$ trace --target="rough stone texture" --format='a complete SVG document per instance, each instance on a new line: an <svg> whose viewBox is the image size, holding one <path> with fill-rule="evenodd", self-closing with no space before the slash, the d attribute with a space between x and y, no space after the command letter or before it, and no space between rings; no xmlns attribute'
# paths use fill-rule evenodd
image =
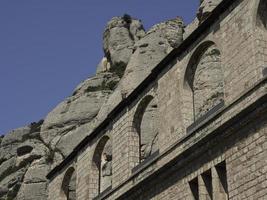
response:
<svg viewBox="0 0 267 200"><path fill-rule="evenodd" d="M77 155L71 162L66 164L49 182L49 193L47 193L47 183L45 174L62 161L84 137L94 129L122 99L126 98L150 73L153 68L174 48L182 42L184 25L179 18L155 25L145 33L140 22L127 15L113 18L106 27L103 40L105 56L98 65L96 75L86 80L77 87L73 94L55 108L45 119L41 129L34 125L16 130L2 139L0 148L0 198L35 199L45 199L47 194L49 200L66 200L66 194L62 193L62 184L69 169L74 166L77 173L76 188L71 187L72 196L80 200L92 199L111 185L113 190L108 191L104 199L160 199L164 200L175 199L192 199L192 182L200 192L200 198L225 200L226 195L231 199L267 199L266 178L266 104L261 104L239 120L234 121L240 112L253 105L266 94L266 83L256 84L263 79L262 68L267 63L266 50L267 43L263 8L258 14L257 19L261 23L254 27L252 17L255 0L244 0L228 9L224 15L193 42L183 54L174 59L171 65L151 83L115 117L111 119L108 127L100 132ZM186 129L195 122L187 118L188 113L192 115L195 109L199 113L197 117L202 116L222 99L223 95L225 103L225 111L210 119L209 123L204 123L208 118L201 121L202 125L191 132ZM217 1L202 1L199 16L186 30L186 36L205 20ZM148 96L153 96L157 101L146 107L147 111L142 114L139 135L135 128L135 117L141 100ZM193 53L198 51L192 85L194 94L190 96L185 85L185 76L187 69L191 67L191 61ZM112 152L104 150L113 159L94 156L102 139L106 136L110 137ZM199 47L208 40L217 44L199 52ZM222 188L222 177L227 177L228 190ZM147 159L155 150L159 150L160 157ZM132 191L125 197L121 196L127 191ZM165 166L169 167L164 171L159 171ZM232 127L225 126L232 122ZM212 186L213 195L209 192ZM199 106L193 106L198 101ZM94 166L94 161L100 165ZM98 183L101 175L102 182ZM219 167L225 169L220 172ZM217 48L222 53L218 54Z"/></svg>
<svg viewBox="0 0 267 200"><path fill-rule="evenodd" d="M104 32L103 41L104 52L107 58L111 65L110 68L111 71L115 71L119 76L122 76L125 68L126 67L133 52L133 47L135 42L144 36L145 32L142 24L139 20L131 18L132 17L126 14L122 17L115 17L111 19L108 23Z"/></svg>
<svg viewBox="0 0 267 200"><path fill-rule="evenodd" d="M204 21L209 15L212 11L222 0L200 0L200 6L197 14L198 20L199 18L200 23Z"/></svg>
<svg viewBox="0 0 267 200"><path fill-rule="evenodd" d="M40 121L40 122L32 124L26 127L21 128L14 130L5 136L2 141L0 148L0 199L35 199L30 197L31 194L26 196L28 197L18 198L26 184L38 183L43 182L46 186L47 182L46 175L49 170L47 163L48 156L50 152L49 148L45 145L40 136L40 127L44 121ZM36 169L34 168L39 168L33 173L31 173L32 169ZM47 196L44 193L44 197L40 198L41 199ZM46 187L43 188L46 190ZM38 189L36 192L38 193Z"/></svg>
<svg viewBox="0 0 267 200"><path fill-rule="evenodd" d="M206 49L204 53L195 59L199 60L193 67L193 71L191 79L191 86L193 94L194 103L194 115L195 119L197 119L205 114L215 106L224 100L224 93L223 74L221 62L221 57L220 52L214 44Z"/></svg>
<svg viewBox="0 0 267 200"><path fill-rule="evenodd" d="M136 41L133 47L134 51L129 60L129 62L126 68L123 76L117 88L101 108L97 117L98 121L102 121L113 108L125 97L135 88L140 84L151 71L172 49L178 46L182 42L183 38L183 32L184 24L180 18L175 18L161 23L154 26L140 39Z"/></svg>
<svg viewBox="0 0 267 200"><path fill-rule="evenodd" d="M72 150L86 135L90 133L95 126L105 118L105 114L101 115L100 109L105 109L110 110L110 104L104 105L103 104L109 101L115 102L110 96L117 87L121 77L123 76L125 68L132 54L134 42L141 38L144 34L143 26L139 20L133 19L129 16L125 15L126 16L113 18L108 23L104 33L103 40L104 51L106 56L101 61L97 67L97 72L95 76L84 81L74 90L73 95L62 102L45 118L44 124L42 127L41 135L47 145L51 146L56 156L55 157L54 165L58 164L62 159L69 154ZM95 119L98 114L98 120Z"/></svg>
<svg viewBox="0 0 267 200"><path fill-rule="evenodd" d="M78 143L91 131L94 126L94 119L97 115L103 103L107 100L109 96L116 87L117 84L120 79L116 74L107 71L105 72L99 73L95 76L86 80L82 83L74 90L73 95L65 100L61 103L45 118L44 123L42 127L41 135L46 144L50 146L53 150L55 152L59 153L63 157L67 156Z"/></svg>
<svg viewBox="0 0 267 200"><path fill-rule="evenodd" d="M122 95L127 96L132 90L138 86L157 64L169 53L172 49L177 47L183 40L183 30L184 26L182 21L180 18L176 18L156 25L151 28L144 37L135 44L135 51L133 54L125 71L125 75L122 79L121 83Z"/></svg>
<svg viewBox="0 0 267 200"><path fill-rule="evenodd" d="M194 38L187 42L182 53L172 57L173 58L160 74L153 74L153 81L143 85L144 87L124 102L121 113L116 113L107 126L98 133L81 149L75 158L67 163L50 179L49 188L49 200L66 200L61 195L60 185L67 170L72 166L77 166L77 199L93 199L97 196L101 199L122 199L133 200L138 199L147 200L154 199L167 200L174 199L211 199L223 200L228 199L267 199L266 168L266 157L267 153L266 138L267 87L262 66L266 66L267 60L266 52L267 46L266 30L255 23L256 5L259 1L253 0L233 1L233 5L229 6L224 13L216 17L217 21L206 27L198 27L198 37ZM140 136L135 128L135 117L142 100L150 95L157 99L158 113L158 143L159 155L143 161L140 157ZM112 147L112 189L101 194L99 190L99 174L94 165L94 156L106 135L111 137ZM141 55L142 49L148 45L137 46L153 33L158 39L160 35L157 31L146 35L135 43L136 48L127 66L123 77L115 91L117 95L111 95L112 101L104 104L108 110L109 106L126 97L138 83L140 71L130 78L134 81L126 82L128 73L136 73L127 71L130 67L133 56ZM209 115L197 122L186 117L194 114L194 101L200 100L202 105L214 106L218 98L213 98L214 94L221 94L221 77L223 78L224 108ZM186 83L186 72L192 65L191 59L195 60L197 75L193 77L196 84L204 87L205 94L198 93L199 98L194 100L193 95L187 95L188 91ZM149 74L153 66L149 66L147 73L144 77ZM167 45L167 52L169 43L166 38L162 37ZM147 124L142 127L150 132ZM205 48L211 42L216 45ZM220 91L213 90L215 84ZM205 88L213 88L206 93ZM222 66L222 70L218 70L218 66ZM217 48L220 54L213 50ZM100 162L99 156L95 161ZM211 97L212 101L205 101Z"/></svg>
<svg viewBox="0 0 267 200"><path fill-rule="evenodd" d="M140 137L140 160L143 161L145 160L155 152L158 150L158 125L159 121L158 116L158 106L155 98L151 97L149 97L142 100L142 101L139 105L134 118L134 122L136 131Z"/></svg>
<svg viewBox="0 0 267 200"><path fill-rule="evenodd" d="M259 13L257 21L257 25L262 28L266 30L267 28L267 2L265 1L261 1L261 6L259 8L258 13Z"/></svg>
<svg viewBox="0 0 267 200"><path fill-rule="evenodd" d="M121 17L114 17L108 23L105 29L103 37L103 47L105 55L97 66L96 75L87 79L77 86L72 95L64 100L49 113L44 120L39 123L34 123L30 125L13 131L0 138L0 198L37 199L46 199L46 194L47 181L45 175L65 158L81 140L93 130L119 102L143 80L150 71L171 49L176 47L181 43L183 36L183 22L178 18L164 22L154 26L146 33L140 20L133 18L127 14ZM29 195L26 194L31 190L35 190Z"/></svg>
<svg viewBox="0 0 267 200"><path fill-rule="evenodd" d="M100 181L100 191L102 192L106 190L106 189L112 185L112 145L110 141L110 139L106 144L101 156L101 162L100 166L101 168L100 176L101 174Z"/></svg>
<svg viewBox="0 0 267 200"><path fill-rule="evenodd" d="M210 14L213 10L222 0L200 0L200 4L198 9L197 16L190 24L188 24L185 28L184 38L186 38L196 29Z"/></svg>

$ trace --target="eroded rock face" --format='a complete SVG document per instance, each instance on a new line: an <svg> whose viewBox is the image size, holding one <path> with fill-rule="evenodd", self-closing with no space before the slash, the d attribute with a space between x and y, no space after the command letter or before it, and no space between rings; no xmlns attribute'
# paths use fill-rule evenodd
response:
<svg viewBox="0 0 267 200"><path fill-rule="evenodd" d="M40 121L40 122L32 124L28 126L14 130L6 135L2 140L0 147L0 199L19 199L32 200L37 198L37 196L31 196L32 192L32 185L38 182L39 186L37 191L46 191L47 180L46 179L46 175L49 171L48 161L47 160L50 153L50 149L45 145L40 136L40 127L44 121ZM42 195L39 199L46 199L46 194ZM28 191L22 195L23 191L28 189Z"/></svg>
<svg viewBox="0 0 267 200"><path fill-rule="evenodd" d="M118 86L101 108L99 112L97 117L98 121L102 121L107 115L121 100L132 92L149 74L154 67L174 48L179 46L183 40L184 25L182 20L180 18L176 18L156 25L151 28L142 38L135 42L134 47L134 51L130 58L130 59L123 76Z"/></svg>
<svg viewBox="0 0 267 200"><path fill-rule="evenodd" d="M158 113L157 104L154 98L152 100L146 107L141 119L139 134L141 135L140 142L141 145L140 160L143 161L153 154L155 152L158 150L158 122L159 124L158 117Z"/></svg>
<svg viewBox="0 0 267 200"><path fill-rule="evenodd" d="M96 117L104 103L107 102L111 95L118 86L119 81L124 73L127 64L132 54L134 42L141 38L144 32L143 27L140 21L129 16L127 15L121 17L113 17L106 27L103 38L103 46L105 57L102 59L97 67L97 71L96 75L84 81L74 90L73 95L69 97L58 105L45 119L44 124L42 127L41 135L46 144L50 146L53 150L55 155L54 156L53 166L57 164L72 151L72 150L85 136L89 134L92 130L101 120L96 120Z"/></svg>
<svg viewBox="0 0 267 200"><path fill-rule="evenodd" d="M154 26L146 33L140 20L132 18L127 14L122 17L116 17L111 19L106 26L103 38L103 47L105 55L97 67L96 75L87 79L77 86L72 95L59 104L56 108L51 111L44 120L13 131L4 137L0 137L0 199L11 199L38 200L46 199L47 191L47 181L45 176L49 171L63 160L84 137L88 135L98 124L102 122L110 111L139 84L151 71L172 49L177 47L182 42L183 34L183 22L178 18L164 22ZM110 176L110 159L106 158L105 177L108 180Z"/></svg>
<svg viewBox="0 0 267 200"><path fill-rule="evenodd" d="M204 21L214 9L215 7L219 5L219 3L223 0L200 0L200 5L197 15L198 18L200 23Z"/></svg>
<svg viewBox="0 0 267 200"><path fill-rule="evenodd" d="M108 23L104 32L103 41L103 46L105 55L110 63L111 65L109 70L114 71L120 76L122 76L125 68L126 67L133 52L134 43L144 36L145 33L142 24L139 20L131 18L129 15L125 15L122 17L115 17L111 19Z"/></svg>
<svg viewBox="0 0 267 200"><path fill-rule="evenodd" d="M77 87L74 92L72 96L69 97L57 106L45 119L44 123L42 127L41 136L47 145L49 145L57 155L53 161L54 165L58 164L61 160L69 154L72 150L85 136L89 134L94 126L95 122L94 120L103 104L116 87L120 79L116 74L106 71L97 74L93 77L86 80Z"/></svg>
<svg viewBox="0 0 267 200"><path fill-rule="evenodd" d="M192 88L194 95L194 111L196 119L204 115L215 106L221 102L224 97L223 82L223 73L221 63L221 57L220 52L215 45L211 45L210 47L206 49L205 53L199 57L199 61L194 67L196 71L194 75L192 84Z"/></svg>

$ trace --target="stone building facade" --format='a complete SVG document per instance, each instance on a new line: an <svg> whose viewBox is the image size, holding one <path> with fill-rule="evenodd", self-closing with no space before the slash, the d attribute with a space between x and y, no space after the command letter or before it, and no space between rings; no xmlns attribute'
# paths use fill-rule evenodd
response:
<svg viewBox="0 0 267 200"><path fill-rule="evenodd" d="M74 149L70 155L47 175L49 182L49 200L82 200L119 199L124 200L151 199L166 200L187 199L206 200L213 199L217 200L238 199L267 199L267 0L222 0L200 23L196 29L185 38L181 45L170 52L132 92L123 96L123 100L112 110L104 121L97 127Z"/></svg>

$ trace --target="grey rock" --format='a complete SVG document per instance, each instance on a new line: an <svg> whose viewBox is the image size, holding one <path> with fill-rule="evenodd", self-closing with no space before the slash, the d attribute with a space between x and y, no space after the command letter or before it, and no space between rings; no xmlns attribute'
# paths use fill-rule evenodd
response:
<svg viewBox="0 0 267 200"><path fill-rule="evenodd" d="M142 121L139 122L139 127L137 127L137 131L138 129L140 136L141 134L141 142L140 140L141 146L141 160L145 160L147 158L153 153L158 150L158 132L157 125L159 121L158 122L157 108L157 104L154 98L148 103L148 106L144 105L145 107L143 113L139 113L142 115Z"/></svg>
<svg viewBox="0 0 267 200"><path fill-rule="evenodd" d="M19 149L27 147L27 148L31 148L33 150L26 152L24 152L25 154L18 155L16 161L16 166L20 168L21 167L23 167L31 163L35 160L38 160L47 156L49 152L49 149L41 142L37 140L32 139L30 140L29 140L20 145L18 148Z"/></svg>
<svg viewBox="0 0 267 200"><path fill-rule="evenodd" d="M77 86L72 95L64 100L58 105L47 115L45 119L22 128L17 129L0 138L0 199L23 199L25 200L46 199L47 195L47 184L46 175L50 170L61 162L73 149L82 140L100 123L104 120L108 113L130 93L172 49L178 47L183 38L183 22L178 18L164 22L154 26L146 33L140 20L135 19L125 14L123 17L114 17L106 26L103 38L103 47L105 55L97 67L96 75L87 79ZM150 153L154 151L153 143L151 143ZM156 139L156 133L152 136Z"/></svg>
<svg viewBox="0 0 267 200"><path fill-rule="evenodd" d="M175 47L179 46L182 41L184 25L180 17L172 20L167 21L154 26L149 30L147 34L135 42L134 48L134 52L131 57L125 71L123 76L118 86L114 92L110 96L108 100L104 103L99 112L97 116L97 119L99 122L103 120L113 108L120 103L120 101L132 92L145 78L158 63Z"/></svg>
<svg viewBox="0 0 267 200"><path fill-rule="evenodd" d="M155 32L159 32L163 38L167 39L168 42L172 48L176 48L182 43L183 39L184 28L184 24L183 20L179 17L177 17L174 19L168 20L164 22L155 25L146 33L149 34Z"/></svg>
<svg viewBox="0 0 267 200"><path fill-rule="evenodd" d="M135 51L131 58L129 63L126 68L124 77L123 77L121 82L122 92L123 95L127 95L143 81L149 74L154 67L174 48L178 47L182 43L183 39L184 26L182 21L179 17L156 25L151 28L146 35L135 44Z"/></svg>
<svg viewBox="0 0 267 200"><path fill-rule="evenodd" d="M104 72L99 72L93 77L86 80L79 85L77 87L74 91L72 96L68 98L57 106L46 118L42 127L41 135L44 142L49 146L52 151L57 152L56 154L52 155L52 166L59 162L70 153L73 149L85 136L91 132L94 127L95 118L104 102L108 99L109 96L116 87L120 79L116 74L106 71Z"/></svg>
<svg viewBox="0 0 267 200"><path fill-rule="evenodd" d="M185 27L183 36L185 40L194 30L195 30L197 29L199 25L199 21L198 18L195 18L192 22Z"/></svg>
<svg viewBox="0 0 267 200"><path fill-rule="evenodd" d="M46 191L47 187L47 183L43 182L39 183L27 184L24 183L22 184L19 192L18 191L17 199L26 200L46 200L47 198L47 193Z"/></svg>
<svg viewBox="0 0 267 200"><path fill-rule="evenodd" d="M8 192L3 192L0 196L0 198L7 199L13 199L17 198L17 194L20 189L25 174L29 167L34 165L38 162L45 163L46 157L49 151L47 147L43 143L40 139L40 134L39 132L42 121L37 123L33 123L26 127L20 128L12 131L3 138L3 142L0 148L0 163L1 161L0 170L0 188L8 188Z"/></svg>
<svg viewBox="0 0 267 200"><path fill-rule="evenodd" d="M50 168L49 167L47 164L43 164L39 165L38 164L34 165L31 165L33 166L29 167L24 177L24 181L22 181L26 184L35 183L45 182L47 181L46 176L48 173Z"/></svg>
<svg viewBox="0 0 267 200"><path fill-rule="evenodd" d="M1 180L5 177L9 175L10 173L14 172L16 163L16 158L14 157L4 162L0 165L0 180Z"/></svg>
<svg viewBox="0 0 267 200"><path fill-rule="evenodd" d="M72 153L71 152L77 144L91 132L95 126L95 123L91 122L93 123L88 123L80 126L70 131L59 139L57 142L56 147L56 149L60 151L60 152L65 158L68 154Z"/></svg>
<svg viewBox="0 0 267 200"><path fill-rule="evenodd" d="M100 109L96 119L97 119L96 125L103 121L111 111L114 108L121 102L122 99L121 90L122 92L121 85L118 85L118 87L116 89L109 97L104 103L101 107L101 109Z"/></svg>
<svg viewBox="0 0 267 200"><path fill-rule="evenodd" d="M117 75L122 76L125 68L127 65L132 54L133 50L134 43L145 35L145 30L144 32L143 26L139 20L134 19L127 15L121 17L115 17L110 20L107 25L104 32L103 41L103 47L105 55L108 60L110 64L110 70L116 72Z"/></svg>
<svg viewBox="0 0 267 200"><path fill-rule="evenodd" d="M198 10L197 17L200 23L201 23L207 18L217 5L219 5L219 3L223 0L200 0L200 6Z"/></svg>
<svg viewBox="0 0 267 200"><path fill-rule="evenodd" d="M2 140L4 137L4 135L0 135L0 148L1 146Z"/></svg>
<svg viewBox="0 0 267 200"><path fill-rule="evenodd" d="M224 96L223 85L223 80L222 73L223 75L221 64L221 56L219 51L214 44L205 50L207 51L200 56L198 64L196 63L193 70L195 70L194 77L190 77L192 91L194 91L194 111L196 119L202 116L208 112L212 108L222 101Z"/></svg>
<svg viewBox="0 0 267 200"><path fill-rule="evenodd" d="M16 148L19 144L18 142L17 144L9 145L1 147L0 148L0 166L1 164L1 163L13 157L14 156L16 156Z"/></svg>
<svg viewBox="0 0 267 200"><path fill-rule="evenodd" d="M9 189L15 186L18 182L19 185L23 179L24 173L25 175L26 169L24 168L22 168L13 173L3 179L2 179L1 183L1 187L8 187Z"/></svg>
<svg viewBox="0 0 267 200"><path fill-rule="evenodd" d="M86 80L76 88L71 97L69 97L61 103L51 112L47 116L42 127L42 132L54 128L61 128L66 125L82 123L91 121L95 117L99 110L103 102L107 96L111 93L113 88L115 88L119 80L118 76L114 75L108 72L106 73L102 73L95 76ZM44 136L47 137L47 135Z"/></svg>
<svg viewBox="0 0 267 200"><path fill-rule="evenodd" d="M5 146L12 144L14 144L22 142L24 139L24 137L28 137L26 136L30 134L30 132L31 128L28 126L20 128L19 128L11 131L10 133L6 134L2 141L1 145L2 147Z"/></svg>

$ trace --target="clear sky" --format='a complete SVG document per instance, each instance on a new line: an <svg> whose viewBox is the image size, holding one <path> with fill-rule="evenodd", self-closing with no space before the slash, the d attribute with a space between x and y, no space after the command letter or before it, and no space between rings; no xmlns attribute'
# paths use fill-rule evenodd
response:
<svg viewBox="0 0 267 200"><path fill-rule="evenodd" d="M179 16L183 17L186 23L192 22L200 0L0 0L0 92L0 134L4 134L11 130L45 118L46 114L52 110L58 103L71 94L73 90L81 81L94 74L97 64L103 56L102 45L102 35L106 22L114 16L122 16L125 12L134 17L141 19L146 29L159 22Z"/></svg>

